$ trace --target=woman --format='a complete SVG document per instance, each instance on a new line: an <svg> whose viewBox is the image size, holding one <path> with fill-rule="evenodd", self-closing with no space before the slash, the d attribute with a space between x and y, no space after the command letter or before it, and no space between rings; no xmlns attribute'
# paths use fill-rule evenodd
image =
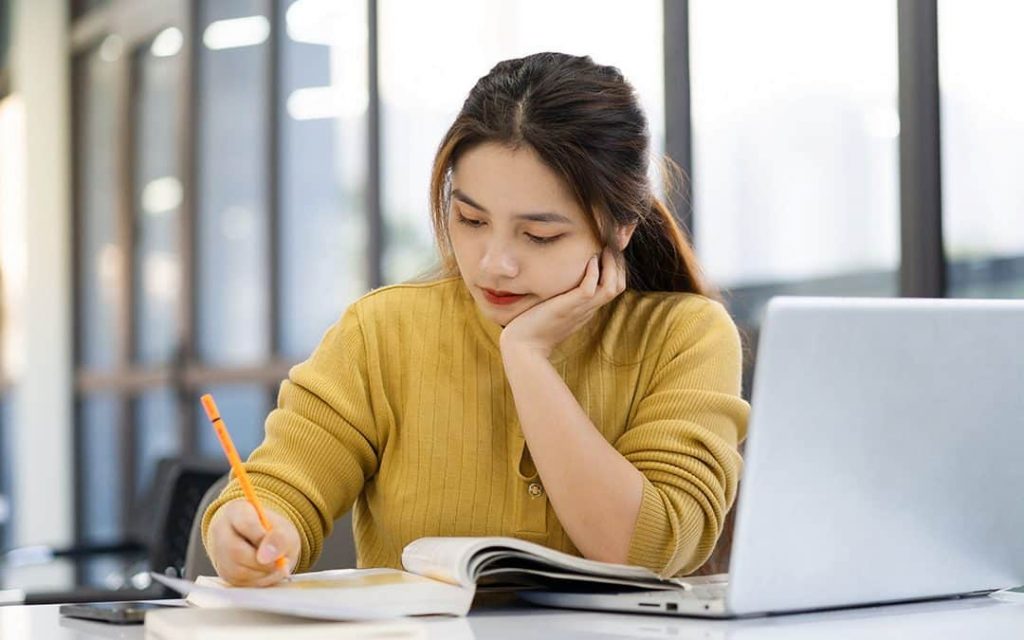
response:
<svg viewBox="0 0 1024 640"><path fill-rule="evenodd" d="M649 129L634 92L618 70L581 57L543 53L499 63L475 85L439 148L432 173L431 206L441 265L436 278L378 289L352 304L307 361L293 368L266 423L266 438L246 464L273 527L267 534L233 482L203 516L204 542L220 576L237 585L270 585L282 578L273 561L283 553L296 572L310 568L335 520L352 508L359 566L400 566L403 545L422 536L514 536L596 560L644 565L666 576L693 572L709 557L734 499L741 463L736 447L745 434L748 406L740 397L741 353L737 330L722 306L710 298L691 250L667 208L653 195L648 176Z"/></svg>

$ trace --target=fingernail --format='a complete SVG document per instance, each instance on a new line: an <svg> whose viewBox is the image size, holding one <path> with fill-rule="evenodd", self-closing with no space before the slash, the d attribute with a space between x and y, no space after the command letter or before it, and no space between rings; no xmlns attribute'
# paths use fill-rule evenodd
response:
<svg viewBox="0 0 1024 640"><path fill-rule="evenodd" d="M261 564L268 564L276 559L280 554L276 547L272 544L268 544L263 546L258 550L257 559Z"/></svg>

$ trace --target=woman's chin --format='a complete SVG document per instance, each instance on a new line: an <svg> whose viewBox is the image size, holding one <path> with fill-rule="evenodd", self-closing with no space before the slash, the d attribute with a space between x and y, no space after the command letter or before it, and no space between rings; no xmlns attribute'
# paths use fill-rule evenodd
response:
<svg viewBox="0 0 1024 640"><path fill-rule="evenodd" d="M519 308L503 310L504 309L498 309L491 305L485 303L482 307L483 314L487 319L504 328L513 320L524 312L527 308Z"/></svg>

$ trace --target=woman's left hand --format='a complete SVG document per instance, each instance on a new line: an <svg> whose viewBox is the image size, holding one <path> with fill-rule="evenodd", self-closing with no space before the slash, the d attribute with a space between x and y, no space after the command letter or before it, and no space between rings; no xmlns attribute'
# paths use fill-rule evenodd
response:
<svg viewBox="0 0 1024 640"><path fill-rule="evenodd" d="M515 352L536 353L547 359L557 346L586 323L600 307L611 301L626 289L626 272L621 259L616 259L610 249L605 248L600 256L592 257L588 262L582 280L575 288L546 300L530 308L512 320L503 330L500 337L500 347L503 355Z"/></svg>

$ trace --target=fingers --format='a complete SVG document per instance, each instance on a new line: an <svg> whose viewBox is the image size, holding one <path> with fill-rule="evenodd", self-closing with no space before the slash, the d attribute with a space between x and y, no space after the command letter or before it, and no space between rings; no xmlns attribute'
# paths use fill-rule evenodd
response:
<svg viewBox="0 0 1024 640"><path fill-rule="evenodd" d="M218 570L220 577L234 586L257 587L266 587L277 583L288 577L286 573L275 568L269 571L265 568L254 569L246 566L233 564Z"/></svg>
<svg viewBox="0 0 1024 640"><path fill-rule="evenodd" d="M600 280L594 294L600 299L600 304L604 304L613 299L625 290L626 278L624 261L606 246L602 251L601 260Z"/></svg>
<svg viewBox="0 0 1024 640"><path fill-rule="evenodd" d="M580 285L580 289L589 297L595 295L599 285L600 273L599 256L593 256L588 260L583 279Z"/></svg>
<svg viewBox="0 0 1024 640"><path fill-rule="evenodd" d="M255 509L250 503L244 500L235 500L225 505L222 509L228 510L227 515L233 529L254 547L258 546L266 534Z"/></svg>
<svg viewBox="0 0 1024 640"><path fill-rule="evenodd" d="M279 569L276 562L283 554L286 558L289 570L297 563L301 545L297 529L286 517L268 508L266 514L272 528L269 532L264 530L252 505L242 499L223 505L210 524L210 556L218 575L232 584L239 586L268 586L281 580L288 575L288 571Z"/></svg>
<svg viewBox="0 0 1024 640"><path fill-rule="evenodd" d="M273 564L284 552L288 545L287 532L279 528L274 528L264 536L263 540L260 542L256 552L256 559L260 564L267 565Z"/></svg>
<svg viewBox="0 0 1024 640"><path fill-rule="evenodd" d="M239 586L267 586L277 583L285 577L288 573L277 568L275 564L262 564L257 560L256 551L249 543L239 536L233 536L218 541L212 553L215 568L220 576L231 584Z"/></svg>
<svg viewBox="0 0 1024 640"><path fill-rule="evenodd" d="M274 546L277 551L276 555L267 553L273 556L270 562L275 563L278 557L285 556L289 570L297 565L301 549L301 539L297 528L291 520L279 512L271 508L266 508L266 515L272 527L267 536L261 544L268 543Z"/></svg>
<svg viewBox="0 0 1024 640"><path fill-rule="evenodd" d="M218 556L224 561L223 566L228 567L233 567L263 574L268 573L268 567L258 561L255 548L242 539L234 537L222 541L218 548Z"/></svg>

